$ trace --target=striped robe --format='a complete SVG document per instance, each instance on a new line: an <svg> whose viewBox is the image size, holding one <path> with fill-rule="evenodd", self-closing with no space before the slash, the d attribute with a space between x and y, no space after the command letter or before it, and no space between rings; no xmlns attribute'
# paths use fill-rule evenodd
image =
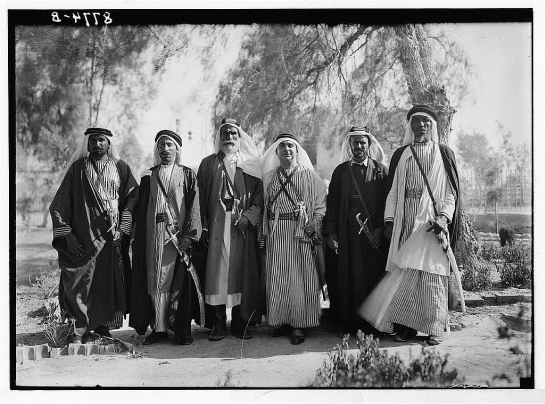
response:
<svg viewBox="0 0 545 404"><path fill-rule="evenodd" d="M440 336L448 329L448 279L450 271L448 259L433 232L427 232L429 221L435 217L432 203L422 175L412 154L411 149L406 147L394 172L389 173L394 176L392 186L386 202L385 221L393 220L394 225L387 266L388 273L358 310L358 314L372 324L380 331L390 332L395 322L415 329L426 334ZM423 144L415 143L415 150L428 179L437 204L437 211L451 220L454 212L456 196L450 183L437 145L431 141Z"/></svg>
<svg viewBox="0 0 545 404"><path fill-rule="evenodd" d="M111 328L121 327L122 317L126 310L126 288L131 271L128 251L129 247L133 212L138 198L138 185L127 164L110 156L96 162L96 171L89 157L74 162L67 172L50 206L53 228L53 246L59 253L59 265L61 269L61 281L59 287L59 296L60 306L76 319L75 331L79 336L101 325L107 325ZM79 240L84 250L80 257L73 256L68 252L65 237L72 232ZM125 234L119 247L111 245L113 231L119 231ZM97 169L102 180L97 183Z"/></svg>
<svg viewBox="0 0 545 404"><path fill-rule="evenodd" d="M315 253L311 241L302 230L300 221L290 220L269 220L264 218L264 233L266 237L266 276L267 316L269 325L274 326L289 324L296 328L313 327L319 325L320 310L319 289L319 282L315 259ZM294 201L299 202L301 197L305 204L308 216L316 218L325 214L326 202L326 193L325 184L314 171L299 165L294 168L295 172L291 178L297 191L289 184L287 190ZM265 196L265 205L271 211L280 214L294 212L294 207L284 192L280 193L271 207L270 202L278 192L280 185L276 173L279 167L265 174L264 178Z"/></svg>
<svg viewBox="0 0 545 404"><path fill-rule="evenodd" d="M149 324L156 332L164 332L171 329L190 340L191 336L191 319L195 317L193 309L196 292L189 273L178 258L178 252L171 242L164 243L169 239L165 221L157 223L156 214L169 212L166 199L159 185L158 177L163 184L174 213L174 218L179 224L179 237L185 236L197 242L201 234L198 187L195 172L184 166L173 164L171 165L160 165L144 173L141 181L139 202L136 208L135 220L136 224L133 246L133 256L134 260L130 325L140 334L144 334Z"/></svg>

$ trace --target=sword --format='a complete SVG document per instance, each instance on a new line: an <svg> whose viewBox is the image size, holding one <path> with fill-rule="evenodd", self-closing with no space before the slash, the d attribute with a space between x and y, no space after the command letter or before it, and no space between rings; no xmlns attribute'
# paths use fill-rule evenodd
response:
<svg viewBox="0 0 545 404"><path fill-rule="evenodd" d="M364 234L368 237L369 240L372 236L372 235L367 226L367 222L369 218L366 218L363 222L360 218L361 213L359 213L356 215L356 219L359 225L360 225L360 229L358 233L359 235L363 230Z"/></svg>
<svg viewBox="0 0 545 404"><path fill-rule="evenodd" d="M450 266L454 274L455 279L457 288L459 293L462 312L465 313L466 309L461 280L461 277L456 260L448 239L448 233L445 231L438 235L440 244L447 256L449 261Z"/></svg>
<svg viewBox="0 0 545 404"><path fill-rule="evenodd" d="M201 291L201 287L199 279L195 269L192 263L189 259L189 255L184 251L180 250L176 236L179 232L173 233L168 224L167 223L165 227L169 236L168 240L164 243L172 242L177 251L179 255L181 260L186 264L187 270L190 274L195 284L197 292L199 302L200 316L200 324L203 328L205 324L205 316L204 299Z"/></svg>

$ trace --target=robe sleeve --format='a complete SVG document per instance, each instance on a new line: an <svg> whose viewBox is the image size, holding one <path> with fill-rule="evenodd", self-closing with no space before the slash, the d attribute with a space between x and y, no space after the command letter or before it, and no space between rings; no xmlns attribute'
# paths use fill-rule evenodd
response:
<svg viewBox="0 0 545 404"><path fill-rule="evenodd" d="M257 178L246 174L249 178L249 183L254 185L252 190L252 194L249 205L248 209L242 213L250 222L254 227L256 226L259 218L263 209L264 202L263 191L263 182Z"/></svg>
<svg viewBox="0 0 545 404"><path fill-rule="evenodd" d="M184 223L182 229L182 235L196 241L200 239L202 231L199 194L199 189L196 176L193 170L184 168L184 174L185 178L184 183L184 192L186 200L186 213Z"/></svg>
<svg viewBox="0 0 545 404"><path fill-rule="evenodd" d="M208 160L206 157L199 166L197 174L197 182L199 190L198 198L202 229L208 229L208 216L207 214L209 210L208 203L208 196L207 192L208 188L208 178L209 174L207 168L207 164Z"/></svg>
<svg viewBox="0 0 545 404"><path fill-rule="evenodd" d="M313 216L315 217L319 216L323 217L326 212L326 204L327 194L326 187L324 181L320 178L318 174L313 171L312 174L314 179L315 193L315 207Z"/></svg>
<svg viewBox="0 0 545 404"><path fill-rule="evenodd" d="M377 206L375 220L374 218L373 223L374 227L378 227L383 225L384 221L385 203L387 196L388 169L384 164L376 163L377 167L380 172L380 177L377 182L377 184L379 191L378 198L379 196L379 201Z"/></svg>
<svg viewBox="0 0 545 404"><path fill-rule="evenodd" d="M340 165L334 170L329 187L329 191L327 195L327 208L324 219L324 235L327 236L331 234L338 234L339 212L341 198L342 182L342 170Z"/></svg>
<svg viewBox="0 0 545 404"><path fill-rule="evenodd" d="M72 165L66 174L50 206L50 213L52 220L54 238L64 238L72 231L73 199L74 164Z"/></svg>
<svg viewBox="0 0 545 404"><path fill-rule="evenodd" d="M452 219L454 213L455 207L455 196L449 181L447 181L446 185L444 202L439 213L447 218L448 222L450 223Z"/></svg>

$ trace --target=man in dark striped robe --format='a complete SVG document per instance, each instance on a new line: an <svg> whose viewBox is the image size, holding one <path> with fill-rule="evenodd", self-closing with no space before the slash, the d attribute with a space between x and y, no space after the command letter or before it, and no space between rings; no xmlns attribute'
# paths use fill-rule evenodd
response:
<svg viewBox="0 0 545 404"><path fill-rule="evenodd" d="M110 139L113 135L108 129L90 128L85 131L85 137L71 159L61 185L50 206L54 234L53 246L58 252L61 277L59 288L60 307L71 317L75 318L75 329L74 342L84 343L91 331L110 337L109 328L120 328L126 308L125 289L131 271L128 253L133 214L138 196L138 185L127 164L122 160Z"/></svg>
<svg viewBox="0 0 545 404"><path fill-rule="evenodd" d="M324 220L324 232L328 246L326 253L329 265L326 266L327 283L330 300L330 314L331 322L337 322L341 337L349 333L354 334L360 329L367 334L375 331L357 316L356 311L384 274L388 249L388 241L383 238L383 217L388 175L388 169L383 163L384 153L380 145L366 127L352 127L344 139L341 154L342 162L333 172L329 188L326 214ZM367 221L367 235L358 221L358 215L361 222Z"/></svg>
<svg viewBox="0 0 545 404"><path fill-rule="evenodd" d="M399 342L408 341L420 332L427 334L426 341L431 345L440 344L443 333L448 332L448 288L450 272L449 260L440 243L440 237L449 236L453 248L458 229L459 184L454 154L448 146L438 144L437 127L437 112L427 105L415 105L408 113L404 146L396 151L392 157L389 174L390 191L387 198L384 216L385 234L391 241L386 269L388 273L371 294L359 310L359 314L381 331L392 332L394 323L398 325L395 340ZM424 176L419 167L419 160ZM434 205L430 191L435 201Z"/></svg>
<svg viewBox="0 0 545 404"><path fill-rule="evenodd" d="M169 130L162 130L155 136L154 167L143 173L140 185L139 200L135 213L135 235L133 243L133 270L129 324L140 335L144 335L149 324L153 332L145 338L144 345L153 344L167 338L169 328L175 332L175 344L188 345L192 343L191 330L191 320L198 317L197 293L192 277L180 256L178 249L182 252L186 252L192 243L199 240L201 233L198 186L196 176L193 170L181 164L181 154L182 140L178 134Z"/></svg>
<svg viewBox="0 0 545 404"><path fill-rule="evenodd" d="M265 203L267 217L263 221L263 233L266 239L267 303L267 317L269 325L276 327L270 334L275 337L291 333L291 343L295 345L304 342L305 336L302 329L319 326L321 310L319 294L320 282L316 261L315 246L322 244L321 225L326 208L326 190L325 183L315 172L307 154L292 134L281 134L263 155L262 162L264 175Z"/></svg>

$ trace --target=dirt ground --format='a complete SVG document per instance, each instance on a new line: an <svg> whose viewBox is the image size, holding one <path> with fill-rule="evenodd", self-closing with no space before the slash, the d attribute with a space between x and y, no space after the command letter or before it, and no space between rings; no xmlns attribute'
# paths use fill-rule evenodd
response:
<svg viewBox="0 0 545 404"><path fill-rule="evenodd" d="M202 388L225 387L286 388L308 386L327 357L327 352L341 342L336 333L325 325L308 331L306 341L300 345L291 345L288 337L273 338L268 335L272 328L265 323L251 328L254 339L242 341L230 335L220 342L208 342L209 331L193 324L194 344L187 346L174 345L172 333L168 340L149 346L138 345L136 333L130 328L112 331L112 335L135 345L136 354L130 355L120 354L116 355L66 356L56 359L45 359L15 365L15 386L50 387L96 386L109 387L191 387ZM438 347L429 348L421 335L407 343L396 343L389 337L382 338L379 346L392 354L397 352L406 363L420 354L422 348L435 350L441 354L448 354L448 369L456 368L466 386L519 387L518 362L521 357L509 351L515 345L529 350L530 333L510 331L510 338L499 338L498 327L506 326L501 315L517 315L520 304L468 308L468 313L452 312L453 320L466 326L460 331L451 332ZM30 233L17 233L16 248L16 281L17 299L10 300L16 307L15 344L32 345L46 342L34 312L43 305L29 281L29 274L40 269L52 268L49 262L57 257L50 245L51 229L37 229ZM350 340L350 348L356 348L354 336ZM531 304L525 303L527 307L531 314Z"/></svg>

